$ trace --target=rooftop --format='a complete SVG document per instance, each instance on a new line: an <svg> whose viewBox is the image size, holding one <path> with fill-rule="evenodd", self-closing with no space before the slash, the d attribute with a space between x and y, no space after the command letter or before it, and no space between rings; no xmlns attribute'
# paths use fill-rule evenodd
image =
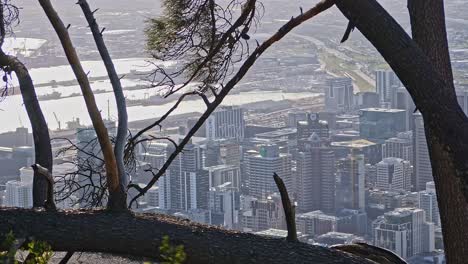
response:
<svg viewBox="0 0 468 264"><path fill-rule="evenodd" d="M355 140L338 142L332 142L330 146L341 147L360 148L365 147L377 145L377 144L368 140L362 139L359 139Z"/></svg>
<svg viewBox="0 0 468 264"><path fill-rule="evenodd" d="M379 112L390 113L394 113L405 112L405 110L399 109L395 109L379 108L368 108L364 109L361 109L361 111L370 112Z"/></svg>

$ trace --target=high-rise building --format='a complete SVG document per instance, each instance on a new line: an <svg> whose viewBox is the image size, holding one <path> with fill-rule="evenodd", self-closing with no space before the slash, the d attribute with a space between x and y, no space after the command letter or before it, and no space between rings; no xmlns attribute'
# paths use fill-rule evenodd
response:
<svg viewBox="0 0 468 264"><path fill-rule="evenodd" d="M209 140L225 138L229 139L233 138L241 141L244 137L245 129L244 112L242 108L231 106L226 106L218 109L214 111L206 121L206 136Z"/></svg>
<svg viewBox="0 0 468 264"><path fill-rule="evenodd" d="M247 158L248 166L247 166L250 188L250 194L256 197L264 197L272 193L278 192L278 191L273 178L273 174L276 173L283 179L288 190L293 190L292 176L291 171L291 154L280 153L278 145L274 144L269 144L260 146L260 150L258 154L249 155Z"/></svg>
<svg viewBox="0 0 468 264"><path fill-rule="evenodd" d="M390 70L376 70L375 73L376 87L376 91L379 95L379 98L381 102L392 102L396 95L396 89L401 86L401 82L400 81L394 72Z"/></svg>
<svg viewBox="0 0 468 264"><path fill-rule="evenodd" d="M33 204L32 197L32 184L27 184L20 181L8 181L6 184L6 191L5 195L4 206L9 207L31 208Z"/></svg>
<svg viewBox="0 0 468 264"><path fill-rule="evenodd" d="M98 171L103 167L104 163L102 156L102 151L98 142L96 132L94 128L91 126L89 127L80 127L76 129L76 136L78 149L76 156L80 165L77 169L79 170L78 181L81 186L91 185L92 186L98 183L102 182L100 178L103 176ZM109 120L104 120L104 124L110 136L116 135L116 122ZM77 193L77 197L84 198L92 196L93 188L81 188ZM86 201L89 199L82 199L81 206L89 206ZM106 201L100 201L105 205Z"/></svg>
<svg viewBox="0 0 468 264"><path fill-rule="evenodd" d="M388 212L374 221L373 224L373 233L374 245L380 247L385 248L395 253L399 256L405 259L423 252L430 252L434 250L434 244L435 240L434 235L434 227L433 223L427 223L425 220L424 210L413 208L398 208L393 211Z"/></svg>
<svg viewBox="0 0 468 264"><path fill-rule="evenodd" d="M302 121L307 121L308 117L308 113L304 111L294 111L296 112L292 112L288 113L288 127L292 127L293 128L297 126L297 122Z"/></svg>
<svg viewBox="0 0 468 264"><path fill-rule="evenodd" d="M337 231L337 217L333 215L322 213L324 212L317 210L319 211L314 211L296 215L297 230L303 234L306 234L312 236L318 236L330 232Z"/></svg>
<svg viewBox="0 0 468 264"><path fill-rule="evenodd" d="M401 191L405 190L407 191L411 190L411 167L410 162L399 158L389 157L391 158L385 158L380 162L376 164L377 170L377 175L376 188L383 190L392 191Z"/></svg>
<svg viewBox="0 0 468 264"><path fill-rule="evenodd" d="M325 147L317 134L313 133L305 144L304 150L298 153L297 158L297 167L296 172L297 176L296 183L296 192L298 204L298 209L303 212L307 212L317 210L322 210L325 212L334 212L335 206L335 157L334 153L329 147Z"/></svg>
<svg viewBox="0 0 468 264"><path fill-rule="evenodd" d="M159 196L159 207L163 209L170 209L178 211L188 211L192 209L207 209L208 205L208 198L209 184L208 173L202 169L202 152L200 147L190 143L186 145L183 153L180 153L170 166L163 177L158 180ZM174 152L174 145L168 145L167 154Z"/></svg>
<svg viewBox="0 0 468 264"><path fill-rule="evenodd" d="M336 175L337 181L336 196L338 209L345 209L365 210L365 170L364 155L349 155L347 158L339 159L336 165Z"/></svg>
<svg viewBox="0 0 468 264"><path fill-rule="evenodd" d="M354 106L354 90L351 78L347 77L340 77L336 78L331 78L327 80L325 88L325 110L328 112L340 112L352 110Z"/></svg>
<svg viewBox="0 0 468 264"><path fill-rule="evenodd" d="M427 182L433 181L432 167L431 164L426 137L424 126L424 122L421 114L419 113L414 114L415 126L414 136L415 144L414 152L415 157L414 162L414 170L415 178L414 182L416 191L421 191L425 189Z"/></svg>
<svg viewBox="0 0 468 264"><path fill-rule="evenodd" d="M300 140L308 139L313 133L317 134L321 139L327 140L329 137L329 131L328 124L324 121L319 120L318 115L319 114L313 113L308 113L307 116L307 120L305 121L298 121L297 124L297 139Z"/></svg>
<svg viewBox="0 0 468 264"><path fill-rule="evenodd" d="M441 224L437 198L435 187L435 183L433 182L427 182L426 185L426 190L422 191L419 192L418 203L419 201L419 205L417 206L425 211L426 219L427 222L433 222L435 225L440 227Z"/></svg>
<svg viewBox="0 0 468 264"><path fill-rule="evenodd" d="M396 137L385 140L385 142L382 146L382 158L394 157L409 161L414 165L413 142L413 135L412 131L398 133Z"/></svg>
<svg viewBox="0 0 468 264"><path fill-rule="evenodd" d="M20 181L12 180L14 181L8 181L6 184L5 200L3 202L5 206L9 207L30 208L33 206L32 188L34 171L30 168L21 168L20 171Z"/></svg>
<svg viewBox="0 0 468 264"><path fill-rule="evenodd" d="M236 228L238 224L239 208L239 197L238 188L232 187L230 181L218 186L210 188L209 195L209 208L211 216L211 223L209 224L215 225L222 226L228 229L232 229Z"/></svg>
<svg viewBox="0 0 468 264"><path fill-rule="evenodd" d="M281 229L285 229L286 225L284 213L282 206L281 198L278 194L274 194L269 196L265 198L251 200L250 205L239 213L240 229L244 231L256 232L272 228Z"/></svg>
<svg viewBox="0 0 468 264"><path fill-rule="evenodd" d="M148 190L145 195L145 199L148 206L151 207L158 207L159 205L159 188L156 186L154 186Z"/></svg>
<svg viewBox="0 0 468 264"><path fill-rule="evenodd" d="M205 167L204 170L207 171L209 183L210 188L222 185L229 182L231 188L235 188L239 190L241 185L240 180L240 167L232 165L219 165L217 166Z"/></svg>
<svg viewBox="0 0 468 264"><path fill-rule="evenodd" d="M356 109L374 108L380 106L379 94L375 92L358 92L356 95L355 106L356 104Z"/></svg>
<svg viewBox="0 0 468 264"><path fill-rule="evenodd" d="M406 130L405 119L406 118L404 110L394 109L370 108L360 110L360 133L361 137L367 139L371 140L382 141L395 136L400 132L404 132Z"/></svg>
<svg viewBox="0 0 468 264"><path fill-rule="evenodd" d="M416 108L412 98L408 91L405 87L401 87L397 89L396 96L396 100L392 107L397 109L401 109L406 111L406 130L413 130L414 126L413 113Z"/></svg>
<svg viewBox="0 0 468 264"><path fill-rule="evenodd" d="M203 166L207 167L219 165L234 165L239 166L241 158L240 147L239 143L232 140L220 139L218 140L211 140L207 141L203 147Z"/></svg>

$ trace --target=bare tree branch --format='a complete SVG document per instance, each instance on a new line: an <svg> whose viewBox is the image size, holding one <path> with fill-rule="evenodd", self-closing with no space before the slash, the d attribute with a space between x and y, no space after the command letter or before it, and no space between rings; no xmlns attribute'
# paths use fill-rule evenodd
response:
<svg viewBox="0 0 468 264"><path fill-rule="evenodd" d="M113 90L116 101L118 112L118 123L117 134L114 146L114 153L120 178L120 189L125 190L128 180L124 162L124 150L127 138L128 122L128 116L126 106L126 101L121 84L120 79L115 69L114 65L104 41L102 34L104 30L104 27L101 31L94 16L95 13L98 9L91 11L90 7L86 0L80 0L76 3L79 4L84 14L93 35L97 47L106 68Z"/></svg>
<svg viewBox="0 0 468 264"><path fill-rule="evenodd" d="M61 42L67 58L78 81L85 101L88 112L90 116L102 150L106 168L106 174L109 190L109 198L108 207L112 210L125 210L126 206L126 201L125 194L121 187L117 164L107 129L104 124L102 117L98 108L89 82L88 77L83 68L70 38L68 31L60 17L49 0L38 0L52 25L54 28Z"/></svg>
<svg viewBox="0 0 468 264"><path fill-rule="evenodd" d="M214 101L212 102L193 127L178 145L174 152L169 156L167 160L146 186L130 202L129 207L132 207L133 203L147 192L167 170L172 162L183 149L193 136L224 99L240 80L241 80L256 61L268 48L288 34L293 29L309 19L317 15L334 5L334 0L323 0L306 12L296 17L292 17L291 20L284 25L272 36L255 49L249 56L233 77L219 92Z"/></svg>

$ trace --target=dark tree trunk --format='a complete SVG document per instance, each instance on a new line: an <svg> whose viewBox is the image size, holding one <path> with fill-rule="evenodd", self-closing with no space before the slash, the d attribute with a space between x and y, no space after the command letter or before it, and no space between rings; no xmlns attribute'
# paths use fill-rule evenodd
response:
<svg viewBox="0 0 468 264"><path fill-rule="evenodd" d="M188 258L186 263L271 263L354 263L359 264L372 263L365 259L328 248L296 242L288 242L284 239L271 238L250 234L224 230L216 227L211 227L164 215L147 214L135 216L129 213L111 213L104 211L87 211L55 212L10 209L0 209L0 238L4 237L9 231L13 231L16 237L31 237L40 241L47 241L55 251L72 251L101 252L155 258L159 257L159 246L163 236L169 235L172 245L183 245Z"/></svg>
<svg viewBox="0 0 468 264"><path fill-rule="evenodd" d="M415 28L415 38L427 45L419 47L404 31L390 15L374 0L337 0L336 4L343 13L364 35L377 49L390 65L408 90L423 116L437 191L445 244L446 255L449 263L465 263L468 250L467 240L468 236L468 176L468 121L458 104L453 87L447 51L445 29L440 29L445 23L441 19L440 9L426 16L434 15L439 18L431 18L429 22L424 22L423 18L412 19L412 23ZM422 29L428 25L437 28ZM413 15L424 13L421 9ZM430 57L426 57L426 52L430 53ZM434 40L437 43L426 43Z"/></svg>
<svg viewBox="0 0 468 264"><path fill-rule="evenodd" d="M468 226L462 223L468 223L468 205L463 196L460 180L456 176L456 168L445 148L439 141L437 135L433 135L432 129L427 125L425 128L433 167L433 173L437 191L442 223L444 234L444 243L449 263L461 263L467 260L459 254L464 252L463 256L468 256L468 250L466 244L468 237ZM408 0L408 7L410 15L413 39L429 58L436 71L443 79L448 87L439 87L452 96L455 92L453 81L453 76L447 38L443 0ZM468 159L467 155L458 159ZM451 208L455 204L460 204L455 208ZM424 89L423 86L418 89ZM464 248L465 251L460 251Z"/></svg>
<svg viewBox="0 0 468 264"><path fill-rule="evenodd" d="M48 127L37 98L32 80L27 69L23 63L13 56L7 55L2 51L0 51L0 66L4 67L8 66L14 72L15 72L18 79L21 93L26 110L31 124L34 142L35 154L35 163L39 164L45 168L52 172L52 166L53 160L49 132ZM39 175L35 171L33 182L33 207L44 207L47 198L48 186L48 181L43 177Z"/></svg>

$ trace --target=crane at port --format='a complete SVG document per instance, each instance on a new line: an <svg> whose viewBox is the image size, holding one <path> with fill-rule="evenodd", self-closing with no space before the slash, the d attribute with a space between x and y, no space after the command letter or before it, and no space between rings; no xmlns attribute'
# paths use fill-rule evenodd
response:
<svg viewBox="0 0 468 264"><path fill-rule="evenodd" d="M58 123L58 130L61 130L61 123L58 118L55 112L53 112L53 114L57 123Z"/></svg>

